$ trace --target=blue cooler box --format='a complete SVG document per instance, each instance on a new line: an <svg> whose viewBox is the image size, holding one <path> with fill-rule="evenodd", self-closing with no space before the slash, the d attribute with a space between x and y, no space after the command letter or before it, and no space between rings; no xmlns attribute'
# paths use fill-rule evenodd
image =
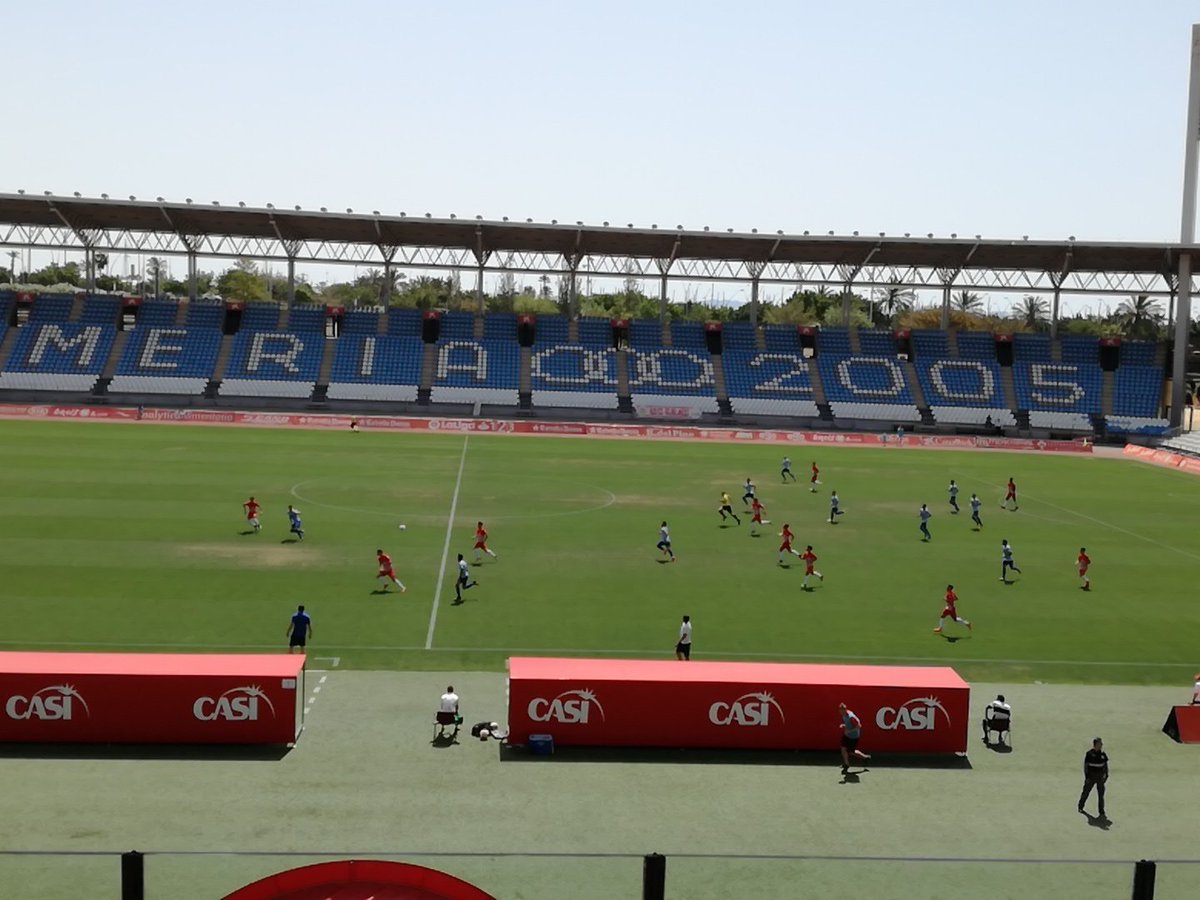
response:
<svg viewBox="0 0 1200 900"><path fill-rule="evenodd" d="M528 739L528 748L531 753L537 755L552 755L554 751L554 741L552 735L542 734L531 734Z"/></svg>

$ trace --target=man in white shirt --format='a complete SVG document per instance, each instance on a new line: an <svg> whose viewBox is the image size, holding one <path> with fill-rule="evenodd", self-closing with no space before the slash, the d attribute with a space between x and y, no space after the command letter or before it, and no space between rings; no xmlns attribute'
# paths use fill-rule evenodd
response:
<svg viewBox="0 0 1200 900"><path fill-rule="evenodd" d="M1194 686L1193 695L1191 701L1191 705L1200 705L1200 673L1196 673L1194 680Z"/></svg>
<svg viewBox="0 0 1200 900"><path fill-rule="evenodd" d="M454 692L454 687L451 685L447 687L446 691L441 697L439 711L453 713L458 713L459 709L459 696Z"/></svg>
<svg viewBox="0 0 1200 900"><path fill-rule="evenodd" d="M445 727L453 725L454 730L452 737L457 735L460 726L463 718L459 714L459 698L452 685L448 685L445 693L441 696L436 721L438 732L436 737L443 737Z"/></svg>
<svg viewBox="0 0 1200 900"><path fill-rule="evenodd" d="M985 743L989 742L990 732L994 730L1000 734L1000 741L1003 742L1003 734L1008 730L1011 719L1011 707L1005 700L1004 695L1000 695L985 708L983 723L983 738Z"/></svg>
<svg viewBox="0 0 1200 900"><path fill-rule="evenodd" d="M692 626L689 615L683 615L678 640L676 647L676 656L678 660L690 660L690 656L692 637Z"/></svg>

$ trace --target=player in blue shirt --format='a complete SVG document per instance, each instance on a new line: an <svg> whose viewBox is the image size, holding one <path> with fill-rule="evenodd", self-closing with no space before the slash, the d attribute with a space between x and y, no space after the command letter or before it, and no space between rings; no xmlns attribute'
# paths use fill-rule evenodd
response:
<svg viewBox="0 0 1200 900"><path fill-rule="evenodd" d="M289 654L293 654L298 646L303 653L307 639L311 636L312 630L311 618L305 611L305 605L299 605L295 614L291 617L291 621L285 634L289 637Z"/></svg>
<svg viewBox="0 0 1200 900"><path fill-rule="evenodd" d="M304 541L304 533L301 520L300 511L290 504L287 510L290 526L290 532L296 535L300 541Z"/></svg>

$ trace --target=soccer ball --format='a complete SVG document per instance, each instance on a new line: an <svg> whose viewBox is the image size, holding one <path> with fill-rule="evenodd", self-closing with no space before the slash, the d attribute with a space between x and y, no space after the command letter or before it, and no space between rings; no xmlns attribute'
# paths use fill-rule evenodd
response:
<svg viewBox="0 0 1200 900"><path fill-rule="evenodd" d="M398 528L402 531L406 530L407 525L403 523L399 524Z"/></svg>

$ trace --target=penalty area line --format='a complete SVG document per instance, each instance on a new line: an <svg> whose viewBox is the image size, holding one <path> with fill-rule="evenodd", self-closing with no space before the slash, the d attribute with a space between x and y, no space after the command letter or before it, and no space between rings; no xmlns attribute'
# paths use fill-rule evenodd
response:
<svg viewBox="0 0 1200 900"><path fill-rule="evenodd" d="M465 464L469 435L464 435L464 441L455 485L453 493L442 556L424 648L428 650L433 649L433 642L447 562L448 558Z"/></svg>

